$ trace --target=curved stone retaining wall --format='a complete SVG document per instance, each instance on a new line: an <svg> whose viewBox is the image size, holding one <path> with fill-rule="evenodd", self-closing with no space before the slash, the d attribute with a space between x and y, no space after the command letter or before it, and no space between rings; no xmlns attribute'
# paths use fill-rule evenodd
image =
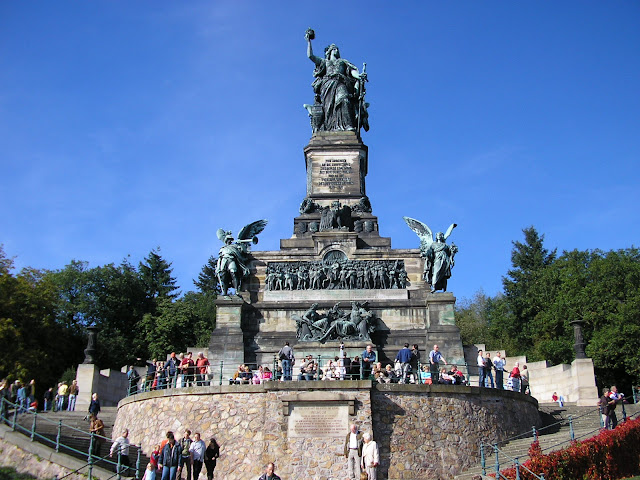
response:
<svg viewBox="0 0 640 480"><path fill-rule="evenodd" d="M181 438L185 429L201 433L203 441L215 436L221 447L221 455L216 468L216 477L229 480L253 478L259 476L267 462L275 461L279 475L285 479L344 479L347 475L346 462L343 456L343 446L348 423L356 422L363 431L372 431L381 451L381 478L396 479L417 479L450 478L478 460L478 442L495 440L520 433L538 424L537 402L530 397L511 392L466 387L411 385L371 385L370 381L321 382L268 382L262 385L199 387L145 393L122 399L112 434L117 437L124 428L129 428L131 443L142 444L145 454L171 430ZM322 427L312 426L308 435L293 436L289 431L296 406L312 406L343 413L344 431L319 433Z"/></svg>

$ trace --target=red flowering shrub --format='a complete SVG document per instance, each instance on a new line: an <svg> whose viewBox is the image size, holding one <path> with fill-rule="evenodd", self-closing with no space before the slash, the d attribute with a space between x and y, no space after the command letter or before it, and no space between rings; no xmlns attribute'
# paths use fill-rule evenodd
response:
<svg viewBox="0 0 640 480"><path fill-rule="evenodd" d="M529 451L530 459L522 465L538 475L544 475L545 480L614 480L628 477L640 473L640 419L630 420L618 426L615 430L605 431L587 440L574 442L567 448L547 454L543 454L537 441L532 444ZM507 478L511 480L515 479L515 467L500 472ZM528 472L521 468L521 480L531 480L535 478Z"/></svg>

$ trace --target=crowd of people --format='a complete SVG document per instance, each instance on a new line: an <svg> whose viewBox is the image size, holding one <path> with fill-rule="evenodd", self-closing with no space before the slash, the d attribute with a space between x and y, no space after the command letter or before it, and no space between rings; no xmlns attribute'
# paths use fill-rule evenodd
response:
<svg viewBox="0 0 640 480"><path fill-rule="evenodd" d="M378 361L372 345L368 345L360 356L349 357L345 352L344 344L340 345L339 354L325 360L316 359L311 355L304 356L298 367L297 381L323 380L358 380L365 379L383 383L441 384L466 385L468 381L456 365L451 365L449 369L439 366L447 363L436 344L429 356L429 365L421 363L421 353L417 344L411 346L407 342L396 356L393 362L385 365ZM260 365L240 364L230 379L228 384L260 384L268 380L283 381L294 380L293 370L296 360L292 348L287 341L278 354L279 363L273 372L269 367Z"/></svg>
<svg viewBox="0 0 640 480"><path fill-rule="evenodd" d="M220 447L215 438L210 438L208 446L201 438L201 433L195 432L192 438L190 429L185 429L182 438L178 439L173 431L168 431L162 442L154 445L142 480L177 480L183 478L184 471L186 480L198 480L204 465L208 480L213 479L217 461L220 455ZM131 476L129 452L130 447L129 432L126 428L113 442L110 449L109 456L121 466L120 474L124 476Z"/></svg>
<svg viewBox="0 0 640 480"><path fill-rule="evenodd" d="M145 374L143 378L132 365L127 373L129 395L144 391L160 390L177 387L179 377L181 381L180 386L184 388L192 386L208 386L212 375L210 362L200 351L194 360L192 352L177 354L173 351L165 362L154 359L147 362Z"/></svg>
<svg viewBox="0 0 640 480"><path fill-rule="evenodd" d="M5 379L0 382L0 399L5 399L17 405L18 413L21 414L31 410L35 412L38 408L38 402L35 397L35 380L31 380L28 384L18 380L12 383Z"/></svg>
<svg viewBox="0 0 640 480"><path fill-rule="evenodd" d="M489 351L485 355L481 349L478 350L477 363L480 387L503 389L505 388L504 376L506 369L506 359L502 357L501 352L497 352L493 360ZM519 362L515 362L514 367L508 373L506 385L509 390L530 394L529 383L529 374L526 364L521 369ZM495 373L495 384L494 381L494 371Z"/></svg>
<svg viewBox="0 0 640 480"><path fill-rule="evenodd" d="M56 388L52 387L45 391L43 396L44 402L42 409L40 409L40 404L36 397L36 390L35 379L27 383L17 380L11 384L5 379L0 382L0 398L4 398L18 406L18 413L21 414L30 411L34 412L39 410L43 412L54 411L75 411L76 402L79 391L78 385L76 379L69 383L65 382L59 382Z"/></svg>

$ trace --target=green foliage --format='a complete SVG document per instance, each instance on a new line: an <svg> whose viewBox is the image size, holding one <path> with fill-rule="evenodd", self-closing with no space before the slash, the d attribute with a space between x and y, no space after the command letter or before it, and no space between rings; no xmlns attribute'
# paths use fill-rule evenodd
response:
<svg viewBox="0 0 640 480"><path fill-rule="evenodd" d="M37 477L31 475L26 473L18 473L14 468L10 467L0 467L0 478L7 480L37 480Z"/></svg>
<svg viewBox="0 0 640 480"><path fill-rule="evenodd" d="M176 279L171 276L172 271L171 264L162 258L159 253L159 248L151 251L147 257L139 265L139 276L145 288L147 298L151 300L160 299L173 299L177 297L180 292L177 292Z"/></svg>
<svg viewBox="0 0 640 480"><path fill-rule="evenodd" d="M211 294L190 292L175 302L171 302L165 299L159 302L156 315L146 314L142 321L143 327L148 344L150 357L163 357L170 351L184 352L190 346L207 346L210 339L211 332L215 327L215 306L214 302L215 296Z"/></svg>
<svg viewBox="0 0 640 480"><path fill-rule="evenodd" d="M7 377L11 380L18 379L26 383L34 378L39 393L44 387L52 385L56 382L68 362L80 362L82 353L82 338L56 321L56 307L57 303L56 286L50 280L47 272L26 268L17 274L13 274L13 261L5 256L4 250L0 247L0 351L6 353L0 357L0 377Z"/></svg>
<svg viewBox="0 0 640 480"><path fill-rule="evenodd" d="M218 277L216 273L216 268L217 260L215 257L211 256L202 268L197 280L194 280L194 284L198 289L202 293L218 294L222 291L220 286Z"/></svg>
<svg viewBox="0 0 640 480"><path fill-rule="evenodd" d="M58 382L62 382L67 384L69 386L76 377L76 368L74 367L68 367L62 374Z"/></svg>
<svg viewBox="0 0 640 480"><path fill-rule="evenodd" d="M628 387L631 382L640 380L640 251L636 248L614 251L565 251L560 256L543 248L543 238L533 229L525 229L525 243L515 242L512 257L514 264L504 279L505 295L488 298L481 291L471 302L462 302L456 313L464 344L485 343L489 349L503 348L511 355L526 355L528 361L547 360L552 364L569 363L575 358L572 320L585 319L583 335L587 345L586 354L593 359L597 376L602 385L622 384Z"/></svg>
<svg viewBox="0 0 640 480"><path fill-rule="evenodd" d="M504 321L499 326L502 333L513 339L523 348L528 349L532 348L533 332L532 328L534 319L544 309L546 296L545 290L540 288L540 277L549 266L553 264L556 257L556 250L549 252L543 245L544 235L540 236L534 227L529 227L523 230L525 242L514 241L511 257L512 267L503 278L504 296L510 315L499 318Z"/></svg>
<svg viewBox="0 0 640 480"><path fill-rule="evenodd" d="M475 294L471 300L463 299L457 303L456 308L455 322L460 329L462 344L467 345L488 343L489 339L487 311L487 304L489 297L481 290Z"/></svg>

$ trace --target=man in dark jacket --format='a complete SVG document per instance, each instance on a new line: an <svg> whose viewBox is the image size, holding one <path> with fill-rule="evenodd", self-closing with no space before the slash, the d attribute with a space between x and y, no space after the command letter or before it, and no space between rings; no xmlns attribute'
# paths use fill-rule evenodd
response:
<svg viewBox="0 0 640 480"><path fill-rule="evenodd" d="M175 352L172 352L169 358L165 364L164 367L168 376L168 382L169 388L176 388L177 372L179 363L177 358Z"/></svg>
<svg viewBox="0 0 640 480"><path fill-rule="evenodd" d="M403 384L406 382L409 371L412 354L409 348L409 343L405 343L403 348L397 353L395 360L401 364L401 371L402 371L400 379L398 383Z"/></svg>
<svg viewBox="0 0 640 480"><path fill-rule="evenodd" d="M183 462L182 455L182 448L176 442L173 433L169 432L167 434L168 441L161 453L158 463L162 470L162 480L176 480L177 477L181 475L181 471Z"/></svg>
<svg viewBox="0 0 640 480"><path fill-rule="evenodd" d="M279 476L275 474L275 467L274 463L271 462L266 466L265 473L260 476L258 480L281 480Z"/></svg>

